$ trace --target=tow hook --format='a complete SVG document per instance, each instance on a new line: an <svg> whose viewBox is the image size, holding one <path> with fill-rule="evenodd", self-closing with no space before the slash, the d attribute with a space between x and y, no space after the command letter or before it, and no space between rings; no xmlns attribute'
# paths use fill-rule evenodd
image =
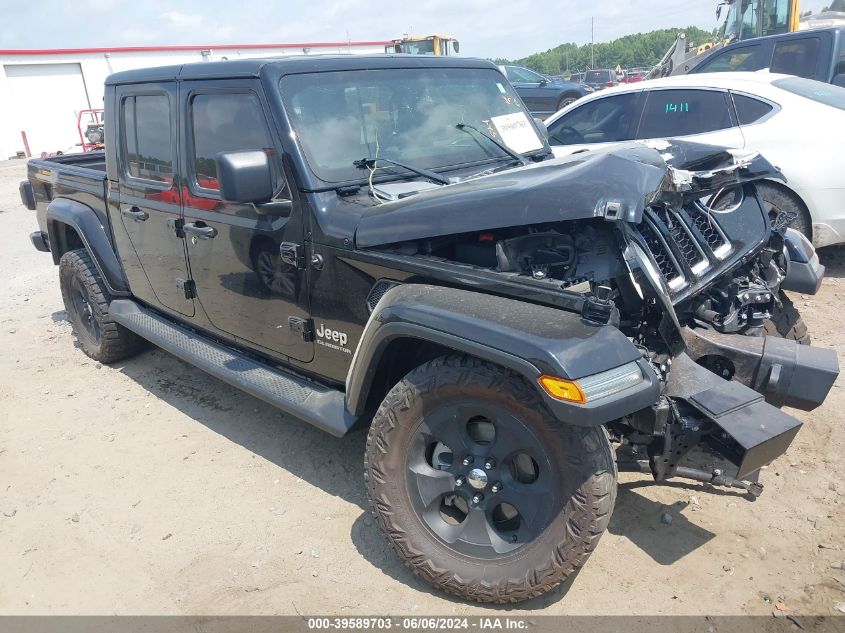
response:
<svg viewBox="0 0 845 633"><path fill-rule="evenodd" d="M711 472L684 467L678 467L672 477L692 480L710 484L715 486L742 489L754 500L763 493L763 485L757 482L743 481L724 475L720 469L715 469ZM617 468L619 472L638 472L652 474L651 468L648 461L638 460L639 461L617 462Z"/></svg>

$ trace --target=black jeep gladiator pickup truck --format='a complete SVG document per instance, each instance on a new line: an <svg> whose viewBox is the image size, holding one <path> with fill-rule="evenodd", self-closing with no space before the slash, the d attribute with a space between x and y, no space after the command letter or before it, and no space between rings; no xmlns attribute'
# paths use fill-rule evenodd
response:
<svg viewBox="0 0 845 633"><path fill-rule="evenodd" d="M446 591L477 601L514 602L545 593L583 564L609 523L619 469L650 473L657 482L680 476L759 494L758 469L785 452L802 424L781 406L810 410L822 404L839 371L834 352L809 346L805 326L782 290L817 291L823 272L811 244L762 209L754 182L779 175L763 157L671 140L553 158L540 123L532 119L506 79L492 63L470 59L403 56L333 56L221 62L121 72L106 80L105 152L30 161L21 199L38 213L34 247L52 254L69 318L85 354L106 364L124 359L149 341L221 379L335 435L369 424L364 473L374 516L393 549L417 574ZM683 460L699 444L735 463L736 472L696 470Z"/></svg>

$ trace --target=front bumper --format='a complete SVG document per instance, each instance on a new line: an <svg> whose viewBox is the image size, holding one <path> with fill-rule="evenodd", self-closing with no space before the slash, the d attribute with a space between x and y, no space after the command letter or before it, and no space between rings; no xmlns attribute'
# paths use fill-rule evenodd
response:
<svg viewBox="0 0 845 633"><path fill-rule="evenodd" d="M820 264L818 256L809 240L801 233L793 229L787 229L784 239L785 248L788 258L788 268L786 277L781 285L781 289L808 294L816 294L820 288L825 271L825 267Z"/></svg>
<svg viewBox="0 0 845 633"><path fill-rule="evenodd" d="M803 423L779 409L784 405L808 411L816 408L825 400L839 373L838 358L833 350L802 345L794 341L773 337L760 338L721 334L704 330L685 328L683 334L688 351L674 359L667 383L665 395L684 401L696 410L698 415L714 424L717 432L708 434L707 440L722 454L738 466L737 478L746 477L785 452ZM733 368L731 379L726 380L694 362L705 357L720 357L724 367Z"/></svg>

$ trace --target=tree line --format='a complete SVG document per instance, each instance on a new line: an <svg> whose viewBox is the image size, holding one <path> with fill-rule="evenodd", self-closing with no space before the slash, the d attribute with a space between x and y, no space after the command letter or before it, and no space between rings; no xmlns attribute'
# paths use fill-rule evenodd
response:
<svg viewBox="0 0 845 633"><path fill-rule="evenodd" d="M637 68L649 68L657 64L681 32L686 34L688 45L699 45L713 40L715 34L691 26L683 29L663 29L629 35L608 42L580 45L573 43L565 43L544 52L538 52L521 59L514 60L498 59L494 61L499 64L514 64L528 67L544 74L565 76L592 68L614 68L618 65L624 69Z"/></svg>

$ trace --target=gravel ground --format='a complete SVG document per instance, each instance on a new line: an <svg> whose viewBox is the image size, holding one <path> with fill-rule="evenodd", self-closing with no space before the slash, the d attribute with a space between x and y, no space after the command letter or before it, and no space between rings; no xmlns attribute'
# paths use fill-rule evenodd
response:
<svg viewBox="0 0 845 633"><path fill-rule="evenodd" d="M26 172L21 160L0 163L0 357L0 614L488 614L501 610L467 604L432 591L409 572L385 545L367 510L362 478L363 432L338 440L231 388L157 349L116 366L99 366L74 346L50 256L33 250L27 234L36 228L34 214L21 206L16 185ZM806 423L789 452L764 471L765 493L753 504L731 491L719 492L691 482L658 487L640 475L622 475L617 505L607 534L580 573L550 595L513 608L513 614L771 614L778 602L793 615L834 614L845 599L845 446L841 432L845 395L841 379L822 408L798 416ZM822 252L829 273L819 296L793 298L809 323L816 343L843 350L845 247Z"/></svg>

